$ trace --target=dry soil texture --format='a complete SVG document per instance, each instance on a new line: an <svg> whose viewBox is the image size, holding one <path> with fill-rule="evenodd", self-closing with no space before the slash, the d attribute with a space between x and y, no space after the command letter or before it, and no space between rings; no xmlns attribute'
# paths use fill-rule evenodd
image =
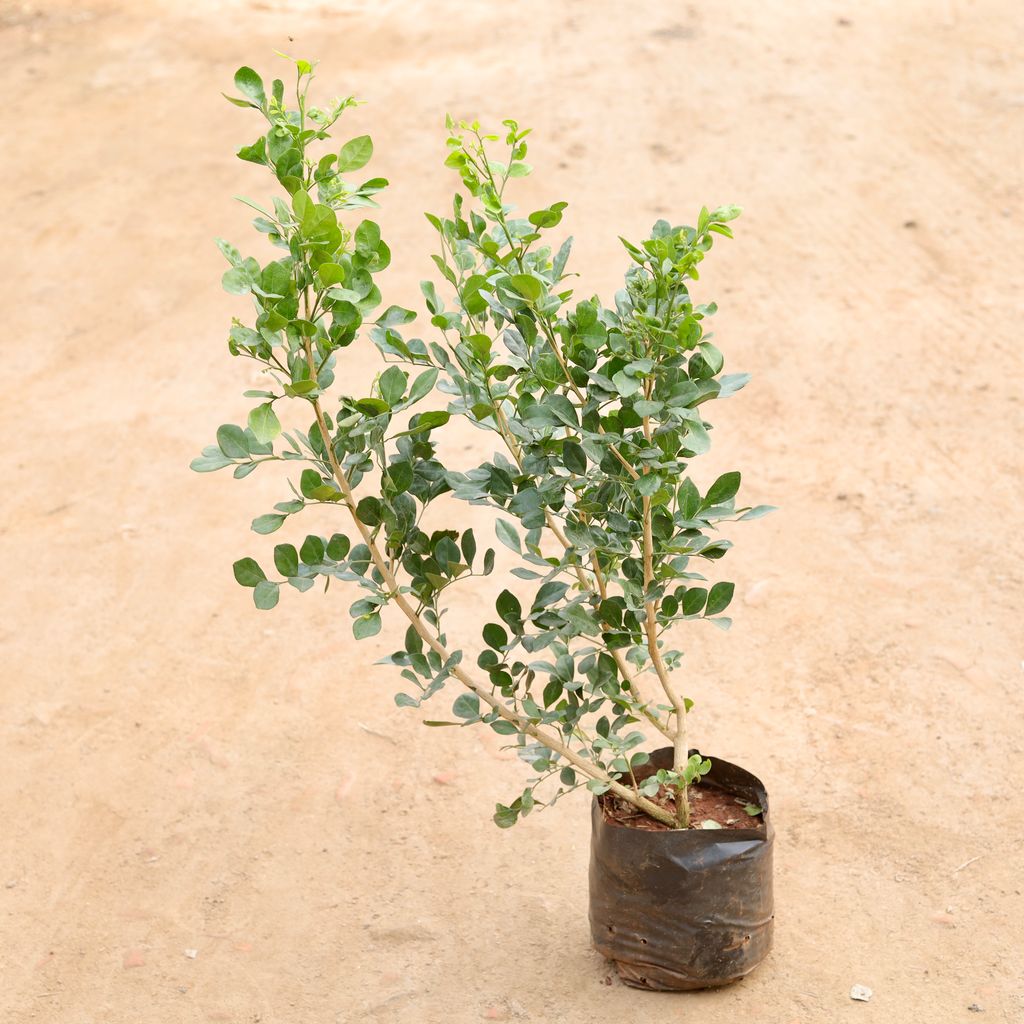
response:
<svg viewBox="0 0 1024 1024"><path fill-rule="evenodd" d="M1021 905L1022 657L1021 426L1023 7L1008 0L688 4L583 2L83 3L0 4L5 307L0 622L3 667L0 1018L7 1024L315 1024L516 1021L557 1024L700 1020L706 1024L914 1023L1024 1020ZM233 194L268 195L267 179L231 154L255 135L253 118L219 98L243 62L272 73L275 48L322 59L321 87L372 101L348 117L347 134L375 133L378 171L395 181L380 219L395 255L386 298L420 308L417 281L429 275L430 230L420 211L443 208L456 179L442 167L444 111L535 125L534 176L519 187L523 207L567 198L581 293L611 293L625 266L617 235L637 236L658 216L691 221L701 203L742 202L737 241L718 246L698 293L721 303L715 331L732 369L753 371L753 385L717 410L715 444L698 481L739 466L748 500L781 505L778 515L735 531L730 577L740 581L732 634L696 628L682 637L698 743L769 780L777 829L777 948L760 971L732 989L687 996L639 994L616 983L587 943L587 801L570 799L507 832L490 824L494 802L515 794L524 768L480 731L430 730L393 703L394 673L373 663L396 645L398 623L358 647L351 639L345 593L290 595L273 614L258 613L230 576L233 559L271 548L247 523L286 495L283 480L264 470L242 483L185 469L219 424L244 417L251 372L225 355L226 325L246 304L220 291L215 234L248 243L248 216ZM450 631L474 627L490 582L462 599ZM376 353L365 344L346 355L354 382L370 381ZM473 460L484 436L467 432L451 457ZM875 990L869 1004L848 998L854 982Z"/></svg>

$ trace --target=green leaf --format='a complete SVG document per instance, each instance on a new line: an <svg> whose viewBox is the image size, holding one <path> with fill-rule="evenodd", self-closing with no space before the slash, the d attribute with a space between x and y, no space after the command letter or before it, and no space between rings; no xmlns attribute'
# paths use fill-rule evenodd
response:
<svg viewBox="0 0 1024 1024"><path fill-rule="evenodd" d="M456 716L465 720L475 720L479 718L480 704L479 698L476 693L467 692L459 695L454 702L452 710Z"/></svg>
<svg viewBox="0 0 1024 1024"><path fill-rule="evenodd" d="M216 436L218 445L225 456L233 459L238 458L246 458L250 455L249 445L246 439L245 432L237 425L225 424L218 428Z"/></svg>
<svg viewBox="0 0 1024 1024"><path fill-rule="evenodd" d="M734 590L734 582L720 582L713 585L708 595L706 608L704 614L708 616L715 615L725 610L732 601Z"/></svg>
<svg viewBox="0 0 1024 1024"><path fill-rule="evenodd" d="M377 251L381 241L381 232L379 227L375 222L368 220L363 220L356 230L355 235L356 250L360 255L371 256Z"/></svg>
<svg viewBox="0 0 1024 1024"><path fill-rule="evenodd" d="M727 374L722 376L719 381L720 386L719 397L724 398L729 396L739 391L748 383L751 378L750 373L739 373L735 374Z"/></svg>
<svg viewBox="0 0 1024 1024"><path fill-rule="evenodd" d="M496 811L492 819L499 828L509 828L515 825L518 819L518 812L500 803L496 805Z"/></svg>
<svg viewBox="0 0 1024 1024"><path fill-rule="evenodd" d="M388 468L388 476L396 494L401 494L409 490L413 482L414 472L412 464L406 461L391 462Z"/></svg>
<svg viewBox="0 0 1024 1024"><path fill-rule="evenodd" d="M710 438L703 424L693 421L687 422L687 434L684 440L684 446L697 455L706 453L710 448L711 445Z"/></svg>
<svg viewBox="0 0 1024 1024"><path fill-rule="evenodd" d="M381 629L381 616L375 612L360 617L353 622L353 634L356 639L364 639L378 634Z"/></svg>
<svg viewBox="0 0 1024 1024"><path fill-rule="evenodd" d="M552 580L543 584L539 589L534 599L533 606L534 609L545 607L562 598L568 589L566 584L559 581Z"/></svg>
<svg viewBox="0 0 1024 1024"><path fill-rule="evenodd" d="M238 249L232 244L221 238L216 238L215 242L218 248L232 266L237 267L241 265L243 261Z"/></svg>
<svg viewBox="0 0 1024 1024"><path fill-rule="evenodd" d="M579 476L586 475L587 467L587 460L583 447L577 443L572 441L565 441L562 450L563 463L568 471Z"/></svg>
<svg viewBox="0 0 1024 1024"><path fill-rule="evenodd" d="M659 477L654 473L649 473L640 476L635 482L635 486L638 493L645 497L649 497L658 491L661 485Z"/></svg>
<svg viewBox="0 0 1024 1024"><path fill-rule="evenodd" d="M735 496L740 486L741 476L740 472L730 472L719 477L708 491L702 503L702 507L708 507L724 503Z"/></svg>
<svg viewBox="0 0 1024 1024"><path fill-rule="evenodd" d="M686 478L679 489L678 498L681 511L685 519L692 519L700 509L701 498L698 490L690 478Z"/></svg>
<svg viewBox="0 0 1024 1024"><path fill-rule="evenodd" d="M269 513L257 517L252 521L251 526L252 531L258 534L264 535L272 533L279 529L284 523L287 516L273 513Z"/></svg>
<svg viewBox="0 0 1024 1024"><path fill-rule="evenodd" d="M410 404L419 401L427 395L433 390L438 377L439 371L435 368L431 368L418 375L414 381L409 393L408 400Z"/></svg>
<svg viewBox="0 0 1024 1024"><path fill-rule="evenodd" d="M518 599L508 590L503 590L496 600L496 608L500 617L517 632L521 626L521 605Z"/></svg>
<svg viewBox="0 0 1024 1024"><path fill-rule="evenodd" d="M224 273L221 280L224 290L232 294L242 295L247 294L251 291L252 281L250 274L244 269L240 267L232 267Z"/></svg>
<svg viewBox="0 0 1024 1024"><path fill-rule="evenodd" d="M739 521L758 519L778 509L774 506L766 505L760 505L752 508L739 517Z"/></svg>
<svg viewBox="0 0 1024 1024"><path fill-rule="evenodd" d="M240 147L236 154L238 158L248 162L251 162L262 165L266 164L266 141L265 137L260 137L255 143ZM276 226L271 223L270 225L276 232Z"/></svg>
<svg viewBox="0 0 1024 1024"><path fill-rule="evenodd" d="M372 527L376 527L381 523L383 516L383 506L381 500L371 495L361 498L356 507L356 514L360 521L366 525Z"/></svg>
<svg viewBox="0 0 1024 1024"><path fill-rule="evenodd" d="M578 428L579 424L575 407L567 396L553 392L544 398L543 404L549 408L562 423L573 428Z"/></svg>
<svg viewBox="0 0 1024 1024"><path fill-rule="evenodd" d="M724 222L732 220L741 215L743 208L735 204L729 204L717 208L711 212L710 219L715 222Z"/></svg>
<svg viewBox="0 0 1024 1024"><path fill-rule="evenodd" d="M641 380L630 376L620 370L613 375L612 381L621 397L630 397L640 391L642 384Z"/></svg>
<svg viewBox="0 0 1024 1024"><path fill-rule="evenodd" d="M517 529L510 523L502 519L498 519L495 524L495 532L499 540L506 546L518 554L521 554L521 542Z"/></svg>
<svg viewBox="0 0 1024 1024"><path fill-rule="evenodd" d="M544 283L534 276L527 274L517 274L511 276L509 280L512 287L515 291L529 301L534 302L544 294Z"/></svg>
<svg viewBox="0 0 1024 1024"><path fill-rule="evenodd" d="M475 536L472 529L468 529L462 533L460 541L461 550L466 563L471 566L475 558L477 551L477 546Z"/></svg>
<svg viewBox="0 0 1024 1024"><path fill-rule="evenodd" d="M333 560L340 561L346 557L351 548L351 543L348 537L344 534L336 533L330 539L326 547L326 555ZM303 561L308 561L303 555ZM305 544L302 549L305 550Z"/></svg>
<svg viewBox="0 0 1024 1024"><path fill-rule="evenodd" d="M420 288L426 302L428 310L431 314L439 314L443 309L443 304L437 294L435 285L430 281L420 281Z"/></svg>
<svg viewBox="0 0 1024 1024"><path fill-rule="evenodd" d="M639 417L647 417L658 416L664 411L664 403L644 400L640 400L633 403L633 410Z"/></svg>
<svg viewBox="0 0 1024 1024"><path fill-rule="evenodd" d="M239 92L262 107L266 105L266 97L263 82L259 74L249 67L243 66L236 71L234 78L234 83Z"/></svg>
<svg viewBox="0 0 1024 1024"><path fill-rule="evenodd" d="M536 211L530 214L528 219L531 223L540 228L545 228L557 225L562 220L562 211L568 206L567 202L561 201L553 204L547 209Z"/></svg>
<svg viewBox="0 0 1024 1024"><path fill-rule="evenodd" d="M341 148L336 169L339 174L361 169L369 162L373 153L373 143L369 136L364 135L353 139L348 142Z"/></svg>
<svg viewBox="0 0 1024 1024"><path fill-rule="evenodd" d="M302 562L308 565L312 565L319 564L323 560L325 553L325 548L323 540L319 537L314 535L308 535L302 545L299 552Z"/></svg>
<svg viewBox="0 0 1024 1024"><path fill-rule="evenodd" d="M279 598L279 583L263 580L256 584L253 595L255 606L261 610L269 610L273 608L277 605Z"/></svg>
<svg viewBox="0 0 1024 1024"><path fill-rule="evenodd" d="M746 814L753 817L763 813L763 809L760 805L753 803L747 803L743 805L743 809Z"/></svg>
<svg viewBox="0 0 1024 1024"><path fill-rule="evenodd" d="M564 685L562 681L558 679L552 679L545 685L542 696L542 700L545 708L549 708L557 701L564 691Z"/></svg>
<svg viewBox="0 0 1024 1024"><path fill-rule="evenodd" d="M236 561L233 565L233 570L236 581L241 585L247 587L254 587L260 582L266 579L265 573L254 559L247 557Z"/></svg>
<svg viewBox="0 0 1024 1024"><path fill-rule="evenodd" d="M706 363L711 370L712 374L716 374L720 372L724 364L724 358L721 352L713 345L709 342L700 342L699 347Z"/></svg>
<svg viewBox="0 0 1024 1024"><path fill-rule="evenodd" d="M212 472L234 464L229 458L218 452L216 454L204 455L197 457L190 462L190 469L196 472Z"/></svg>
<svg viewBox="0 0 1024 1024"><path fill-rule="evenodd" d="M307 498L313 498L318 489L323 486L323 479L317 471L307 468L302 471L300 475L300 491L303 496Z"/></svg>
<svg viewBox="0 0 1024 1024"><path fill-rule="evenodd" d="M281 433L281 425L272 404L268 402L250 411L248 418L248 425L260 443L268 443Z"/></svg>
<svg viewBox="0 0 1024 1024"><path fill-rule="evenodd" d="M402 436L428 430L443 425L449 421L451 413L443 410L437 410L423 413L413 417L412 421L413 425L408 430L401 432L395 436Z"/></svg>
<svg viewBox="0 0 1024 1024"><path fill-rule="evenodd" d="M319 266L317 272L324 287L330 287L343 283L346 277L346 273L344 267L338 264L332 263L324 263Z"/></svg>
<svg viewBox="0 0 1024 1024"><path fill-rule="evenodd" d="M381 326L386 327L401 326L409 323L415 320L416 316L415 312L396 305L392 305L387 308L382 316L377 319L376 323Z"/></svg>
<svg viewBox="0 0 1024 1024"><path fill-rule="evenodd" d="M274 559L277 570L286 578L298 575L299 560L297 551L292 544L279 544L274 547Z"/></svg>
<svg viewBox="0 0 1024 1024"><path fill-rule="evenodd" d="M496 623L488 623L483 628L482 634L484 640L488 646L496 650L502 650L508 643L508 635L504 628Z"/></svg>
<svg viewBox="0 0 1024 1024"><path fill-rule="evenodd" d="M405 392L408 375L397 366L390 366L381 376L379 380L379 388L382 399L391 409L400 403Z"/></svg>
<svg viewBox="0 0 1024 1024"><path fill-rule="evenodd" d="M703 588L698 587L694 588L687 588L682 599L682 608L685 615L694 615L699 613L704 607L707 596L707 590Z"/></svg>

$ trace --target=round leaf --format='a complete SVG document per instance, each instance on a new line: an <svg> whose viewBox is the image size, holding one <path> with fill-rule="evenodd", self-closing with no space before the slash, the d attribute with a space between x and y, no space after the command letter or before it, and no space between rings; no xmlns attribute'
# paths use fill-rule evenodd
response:
<svg viewBox="0 0 1024 1024"><path fill-rule="evenodd" d="M238 458L247 458L250 453L244 430L236 425L226 424L218 428L216 436L218 445L225 456L233 459Z"/></svg>
<svg viewBox="0 0 1024 1024"><path fill-rule="evenodd" d="M353 626L353 633L356 639L364 639L378 634L381 629L381 616L377 613L372 613L367 615L362 616L354 621Z"/></svg>
<svg viewBox="0 0 1024 1024"><path fill-rule="evenodd" d="M257 608L261 610L269 610L273 608L277 605L279 598L279 583L263 580L256 584L254 591L254 602Z"/></svg>
<svg viewBox="0 0 1024 1024"><path fill-rule="evenodd" d="M281 425L271 403L268 402L252 410L248 418L248 425L260 443L268 443L281 433Z"/></svg>
<svg viewBox="0 0 1024 1024"><path fill-rule="evenodd" d="M235 579L241 585L247 587L255 587L260 582L266 579L265 573L254 559L248 557L236 561L233 565Z"/></svg>
<svg viewBox="0 0 1024 1024"><path fill-rule="evenodd" d="M474 693L463 693L458 696L453 705L453 713L458 717L467 720L474 720L479 717L479 710L480 706L479 697Z"/></svg>

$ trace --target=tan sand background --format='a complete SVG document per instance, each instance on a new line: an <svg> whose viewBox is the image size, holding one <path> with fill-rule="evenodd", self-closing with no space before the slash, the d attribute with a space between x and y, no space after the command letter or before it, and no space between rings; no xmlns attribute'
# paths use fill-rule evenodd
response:
<svg viewBox="0 0 1024 1024"><path fill-rule="evenodd" d="M0 621L2 672L0 1019L6 1024L312 1024L456 1022L784 1024L1024 1021L1022 961L1022 357L1022 6L1005 0L666 3L176 2L0 3L5 298ZM779 515L735 530L729 577L739 581L732 634L695 628L683 636L697 742L708 752L740 761L770 782L777 828L777 948L762 970L733 989L684 997L640 994L619 985L587 944L587 801L571 799L506 833L490 824L494 802L515 795L524 769L478 730L428 730L392 703L393 673L371 663L395 647L399 626L356 646L343 592L288 594L274 614L256 613L229 565L282 539L251 536L247 522L285 496L284 480L264 470L242 483L185 469L219 423L243 417L251 371L225 354L226 325L245 303L221 292L215 234L249 246L248 214L231 196L267 197L269 181L231 154L257 134L255 119L220 99L239 63L275 73L275 47L322 59L321 90L366 97L341 134L374 133L377 171L395 181L379 219L395 252L385 297L421 309L416 282L429 274L430 230L420 211L443 208L456 180L442 165L444 111L534 124L536 176L520 186L522 205L567 198L581 294L613 291L625 265L616 234L639 235L658 216L691 221L701 203L742 202L737 241L718 246L698 293L722 305L715 329L731 369L753 371L753 385L717 410L715 444L699 480L741 467L747 500L782 505ZM351 352L352 379L368 382L377 365L368 344ZM484 440L474 432L452 456L471 462ZM466 625L486 588L460 598ZM849 1000L854 982L875 990L870 1004Z"/></svg>

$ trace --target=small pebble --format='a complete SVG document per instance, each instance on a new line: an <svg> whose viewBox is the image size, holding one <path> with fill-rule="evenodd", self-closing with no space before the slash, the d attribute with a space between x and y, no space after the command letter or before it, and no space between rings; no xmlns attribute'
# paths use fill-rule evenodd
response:
<svg viewBox="0 0 1024 1024"><path fill-rule="evenodd" d="M856 984L851 987L850 996L851 1000L867 1002L872 998L873 992L871 988L860 984Z"/></svg>
<svg viewBox="0 0 1024 1024"><path fill-rule="evenodd" d="M196 959L198 953L198 949L185 949L184 952L185 957L192 959Z"/></svg>
<svg viewBox="0 0 1024 1024"><path fill-rule="evenodd" d="M978 1013L983 1012L983 1007L976 1003L972 1003L966 1008L971 1012Z"/></svg>

